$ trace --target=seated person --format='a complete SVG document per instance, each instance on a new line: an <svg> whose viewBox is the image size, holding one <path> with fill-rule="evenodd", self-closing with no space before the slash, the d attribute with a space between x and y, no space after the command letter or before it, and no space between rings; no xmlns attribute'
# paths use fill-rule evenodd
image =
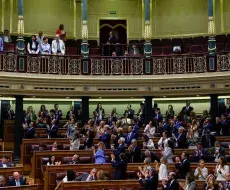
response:
<svg viewBox="0 0 230 190"><path fill-rule="evenodd" d="M3 52L4 50L4 45L2 37L0 37L0 52Z"/></svg>
<svg viewBox="0 0 230 190"><path fill-rule="evenodd" d="M12 167L12 163L9 162L9 157L5 155L5 156L2 157L2 161L0 163L0 168L3 168Z"/></svg>
<svg viewBox="0 0 230 190"><path fill-rule="evenodd" d="M54 151L58 150L58 145L56 141L52 144L52 149L50 150Z"/></svg>
<svg viewBox="0 0 230 190"><path fill-rule="evenodd" d="M222 147L221 146L220 142L216 141L215 144L215 146L210 149L210 156L213 157L214 161L214 162L218 162L219 157L223 156L224 158L225 156L225 149Z"/></svg>
<svg viewBox="0 0 230 190"><path fill-rule="evenodd" d="M132 49L131 49L129 54L132 56L136 56L140 55L140 51L138 47L134 44L132 45Z"/></svg>
<svg viewBox="0 0 230 190"><path fill-rule="evenodd" d="M41 54L51 54L51 48L49 42L48 44L48 39L49 38L45 37L43 38L43 42L40 46L40 50Z"/></svg>
<svg viewBox="0 0 230 190"><path fill-rule="evenodd" d="M79 155L75 154L72 156L72 158L70 162L69 160L67 164L79 164L79 159L80 161Z"/></svg>
<svg viewBox="0 0 230 190"><path fill-rule="evenodd" d="M105 172L103 170L99 170L96 174L96 179L99 181L103 180L107 180L109 179L105 176Z"/></svg>
<svg viewBox="0 0 230 190"><path fill-rule="evenodd" d="M98 169L94 168L92 169L91 169L90 173L85 173L76 178L76 181L95 181L96 180L96 176L97 170Z"/></svg>
<svg viewBox="0 0 230 190"><path fill-rule="evenodd" d="M63 179L63 182L68 182L75 181L75 172L72 171L74 170L67 170L67 174L66 175Z"/></svg>
<svg viewBox="0 0 230 190"><path fill-rule="evenodd" d="M152 139L150 139L147 135L143 135L143 137L142 137L144 141L143 144L143 149L155 149L154 143L153 143Z"/></svg>
<svg viewBox="0 0 230 190"><path fill-rule="evenodd" d="M22 175L21 177L20 174L18 172L14 172L13 174L13 178L9 180L9 182L8 186L17 186L26 185L26 179L23 179Z"/></svg>
<svg viewBox="0 0 230 190"><path fill-rule="evenodd" d="M208 175L208 170L205 166L205 164L204 160L201 159L199 162L199 164L194 173L195 178L199 180L206 180L206 179Z"/></svg>
<svg viewBox="0 0 230 190"><path fill-rule="evenodd" d="M27 47L28 53L31 54L38 54L40 50L39 48L39 44L36 40L36 36L34 35L31 36L31 40L32 41L28 42Z"/></svg>
<svg viewBox="0 0 230 190"><path fill-rule="evenodd" d="M12 41L11 36L9 32L10 31L6 29L5 31L4 29L4 33L3 38L4 43L11 43Z"/></svg>
<svg viewBox="0 0 230 190"><path fill-rule="evenodd" d="M5 179L3 175L0 175L0 188L3 187L5 187Z"/></svg>
<svg viewBox="0 0 230 190"><path fill-rule="evenodd" d="M192 157L192 160L195 161L199 161L200 159L204 159L205 161L205 159L208 155L208 153L206 149L202 147L202 145L199 141L197 144L197 148L198 149L194 150Z"/></svg>
<svg viewBox="0 0 230 190"><path fill-rule="evenodd" d="M54 40L52 42L52 54L57 55L65 55L65 46L64 42L60 39L59 35L56 35Z"/></svg>
<svg viewBox="0 0 230 190"><path fill-rule="evenodd" d="M50 156L48 162L47 161L47 166L54 165L61 165L61 161L56 161L56 157L54 156Z"/></svg>

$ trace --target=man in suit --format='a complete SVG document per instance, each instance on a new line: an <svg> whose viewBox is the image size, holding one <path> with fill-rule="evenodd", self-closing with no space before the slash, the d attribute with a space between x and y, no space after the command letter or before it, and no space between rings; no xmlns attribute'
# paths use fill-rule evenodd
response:
<svg viewBox="0 0 230 190"><path fill-rule="evenodd" d="M230 132L230 123L228 119L227 121L227 117L224 113L222 116L221 114L221 122L220 127L221 125L221 132L220 130L221 134L221 135L225 136L229 136Z"/></svg>
<svg viewBox="0 0 230 190"><path fill-rule="evenodd" d="M124 113L124 118L127 113L127 118L132 119L133 119L133 118L135 111L133 110L131 105L129 104L127 107L127 108Z"/></svg>
<svg viewBox="0 0 230 190"><path fill-rule="evenodd" d="M125 138L124 137L120 137L118 141L118 145L117 149L114 149L112 146L113 152L113 153L116 157L117 158L121 153L125 153Z"/></svg>
<svg viewBox="0 0 230 190"><path fill-rule="evenodd" d="M219 184L220 190L230 190L230 172L227 172L225 175L225 177L226 181L224 181Z"/></svg>
<svg viewBox="0 0 230 190"><path fill-rule="evenodd" d="M0 188L3 187L5 187L5 179L3 175L0 175Z"/></svg>
<svg viewBox="0 0 230 190"><path fill-rule="evenodd" d="M110 142L111 136L108 130L109 128L109 126L107 125L105 125L103 130L104 130L103 134L99 137L99 140L103 142L105 145L106 149L110 149L111 147L110 146Z"/></svg>
<svg viewBox="0 0 230 190"><path fill-rule="evenodd" d="M224 147L221 146L220 142L216 141L215 144L215 146L210 149L210 156L213 157L214 162L218 162L219 157L225 157L225 151Z"/></svg>
<svg viewBox="0 0 230 190"><path fill-rule="evenodd" d="M13 178L9 180L9 185L7 186L17 186L26 185L26 179L23 179L18 172L14 172L13 174Z"/></svg>
<svg viewBox="0 0 230 190"><path fill-rule="evenodd" d="M216 140L215 136L209 133L211 132L208 130L207 130L204 135L203 134L201 140L203 148L209 148L213 147Z"/></svg>
<svg viewBox="0 0 230 190"><path fill-rule="evenodd" d="M32 122L30 123L28 129L26 126L28 125L25 125L23 126L25 131L25 138L26 138L30 139L35 137L35 133L34 122Z"/></svg>
<svg viewBox="0 0 230 190"><path fill-rule="evenodd" d="M192 111L193 111L193 107L190 106L190 102L188 101L186 101L186 106L182 108L181 113L184 115L184 119L187 119L188 115L189 117Z"/></svg>
<svg viewBox="0 0 230 190"><path fill-rule="evenodd" d="M174 172L170 172L168 178L169 179L168 182L164 180L162 180L163 190L179 190L179 184L177 180L176 179L176 174Z"/></svg>
<svg viewBox="0 0 230 190"><path fill-rule="evenodd" d="M147 167L144 173L144 177L145 179L142 178L142 174L139 172L138 171L137 175L139 178L139 183L140 183L143 188L144 186L144 190L157 190L158 184L158 175L156 175L156 173L153 168L149 167Z"/></svg>
<svg viewBox="0 0 230 190"><path fill-rule="evenodd" d="M132 139L131 144L128 148L129 160L129 162L133 163L137 163L141 161L141 150L139 146L137 146L137 141L136 139Z"/></svg>
<svg viewBox="0 0 230 190"><path fill-rule="evenodd" d="M0 168L5 168L12 167L12 163L9 162L9 157L5 155L5 156L2 157L2 161L0 163Z"/></svg>
<svg viewBox="0 0 230 190"><path fill-rule="evenodd" d="M65 46L64 42L60 39L59 35L56 35L54 40L52 42L52 53L56 55L65 55Z"/></svg>
<svg viewBox="0 0 230 190"><path fill-rule="evenodd" d="M134 127L130 126L128 128L128 134L126 134L125 139L126 141L125 142L127 146L130 146L131 144L132 139L137 139L137 135L134 131L133 133L133 128Z"/></svg>
<svg viewBox="0 0 230 190"><path fill-rule="evenodd" d="M96 180L96 176L97 170L98 169L94 168L89 172L91 173L85 173L76 178L77 181L95 181Z"/></svg>
<svg viewBox="0 0 230 190"><path fill-rule="evenodd" d="M13 120L15 118L15 114L13 110L11 109L11 105L8 105L7 108L4 113L4 119L7 120Z"/></svg>
<svg viewBox="0 0 230 190"><path fill-rule="evenodd" d="M190 165L189 156L186 152L182 152L181 156L181 160L182 160L180 164L181 165L175 165L179 172L179 176L177 176L181 179L185 179L187 174L190 170Z"/></svg>
<svg viewBox="0 0 230 190"><path fill-rule="evenodd" d="M79 155L75 154L73 155L71 160L66 163L68 164L79 164L79 159L80 161Z"/></svg>
<svg viewBox="0 0 230 190"><path fill-rule="evenodd" d="M57 132L58 134L58 126L56 125L56 121L54 118L51 123L51 127L48 126L48 127L47 131L48 129L49 138L57 138L58 136Z"/></svg>
<svg viewBox="0 0 230 190"><path fill-rule="evenodd" d="M113 154L111 154L111 159L112 157L111 161L112 167L115 168L114 173L114 180L125 180L126 178L127 166L126 157L124 153L122 153L119 155L119 159L115 159L115 155Z"/></svg>
<svg viewBox="0 0 230 190"><path fill-rule="evenodd" d="M184 133L184 128L183 127L179 127L178 131L178 135L176 139L176 142L177 148L182 148L180 149L187 148L188 148L186 137Z"/></svg>

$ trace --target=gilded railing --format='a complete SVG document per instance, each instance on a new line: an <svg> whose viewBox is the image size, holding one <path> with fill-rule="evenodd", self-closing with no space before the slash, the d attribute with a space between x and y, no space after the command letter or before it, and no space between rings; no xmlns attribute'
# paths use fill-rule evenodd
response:
<svg viewBox="0 0 230 190"><path fill-rule="evenodd" d="M23 55L9 53L7 54L0 54L0 71L7 72L32 73L41 74L49 74L72 75L156 75L175 74L200 73L209 72L209 55L205 54L191 55L156 56L147 59L143 57L92 57L88 59L83 59L79 56L67 56L45 55L33 55L29 54ZM215 56L215 71L221 72L222 71L230 71L230 53L222 53Z"/></svg>

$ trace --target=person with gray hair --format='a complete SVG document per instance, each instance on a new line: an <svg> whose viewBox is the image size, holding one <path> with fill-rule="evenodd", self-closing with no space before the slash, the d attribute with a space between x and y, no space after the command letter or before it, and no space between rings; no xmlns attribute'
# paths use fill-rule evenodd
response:
<svg viewBox="0 0 230 190"><path fill-rule="evenodd" d="M120 137L118 140L118 146L116 150L113 146L112 148L114 156L115 154L116 160L121 153L125 153L125 138L124 137Z"/></svg>
<svg viewBox="0 0 230 190"><path fill-rule="evenodd" d="M133 163L137 163L141 161L141 150L139 146L137 145L137 141L136 139L132 139L131 144L128 148L128 156L129 162Z"/></svg>
<svg viewBox="0 0 230 190"><path fill-rule="evenodd" d="M184 128L183 127L179 127L178 132L178 136L176 138L176 147L179 148L183 149L184 148L188 148L187 140L186 139L186 135L184 133Z"/></svg>
<svg viewBox="0 0 230 190"><path fill-rule="evenodd" d="M0 175L0 187L5 187L5 179L3 175Z"/></svg>

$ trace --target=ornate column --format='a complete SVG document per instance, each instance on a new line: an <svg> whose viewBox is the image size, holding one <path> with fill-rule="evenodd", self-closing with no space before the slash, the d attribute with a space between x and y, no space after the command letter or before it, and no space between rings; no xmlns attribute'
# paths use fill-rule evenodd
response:
<svg viewBox="0 0 230 190"><path fill-rule="evenodd" d="M87 0L82 0L82 39L81 50L81 54L82 54L84 58L88 58L89 53L88 44L88 33L87 18Z"/></svg>
<svg viewBox="0 0 230 190"><path fill-rule="evenodd" d="M23 39L24 31L24 20L23 16L24 8L24 0L18 0L18 31L17 46L17 52L21 54L24 54L24 48L25 50L24 43L24 37Z"/></svg>
<svg viewBox="0 0 230 190"><path fill-rule="evenodd" d="M144 5L145 17L145 21L144 28L145 26L144 35L145 42L144 47L144 52L146 58L147 56L147 58L151 56L152 52L152 45L150 41L151 39L151 32L150 15L150 0L144 0Z"/></svg>
<svg viewBox="0 0 230 190"><path fill-rule="evenodd" d="M208 47L209 53L210 55L215 53L216 49L215 33L214 17L213 1L215 0L208 0L208 29L209 39L208 43L209 41Z"/></svg>

